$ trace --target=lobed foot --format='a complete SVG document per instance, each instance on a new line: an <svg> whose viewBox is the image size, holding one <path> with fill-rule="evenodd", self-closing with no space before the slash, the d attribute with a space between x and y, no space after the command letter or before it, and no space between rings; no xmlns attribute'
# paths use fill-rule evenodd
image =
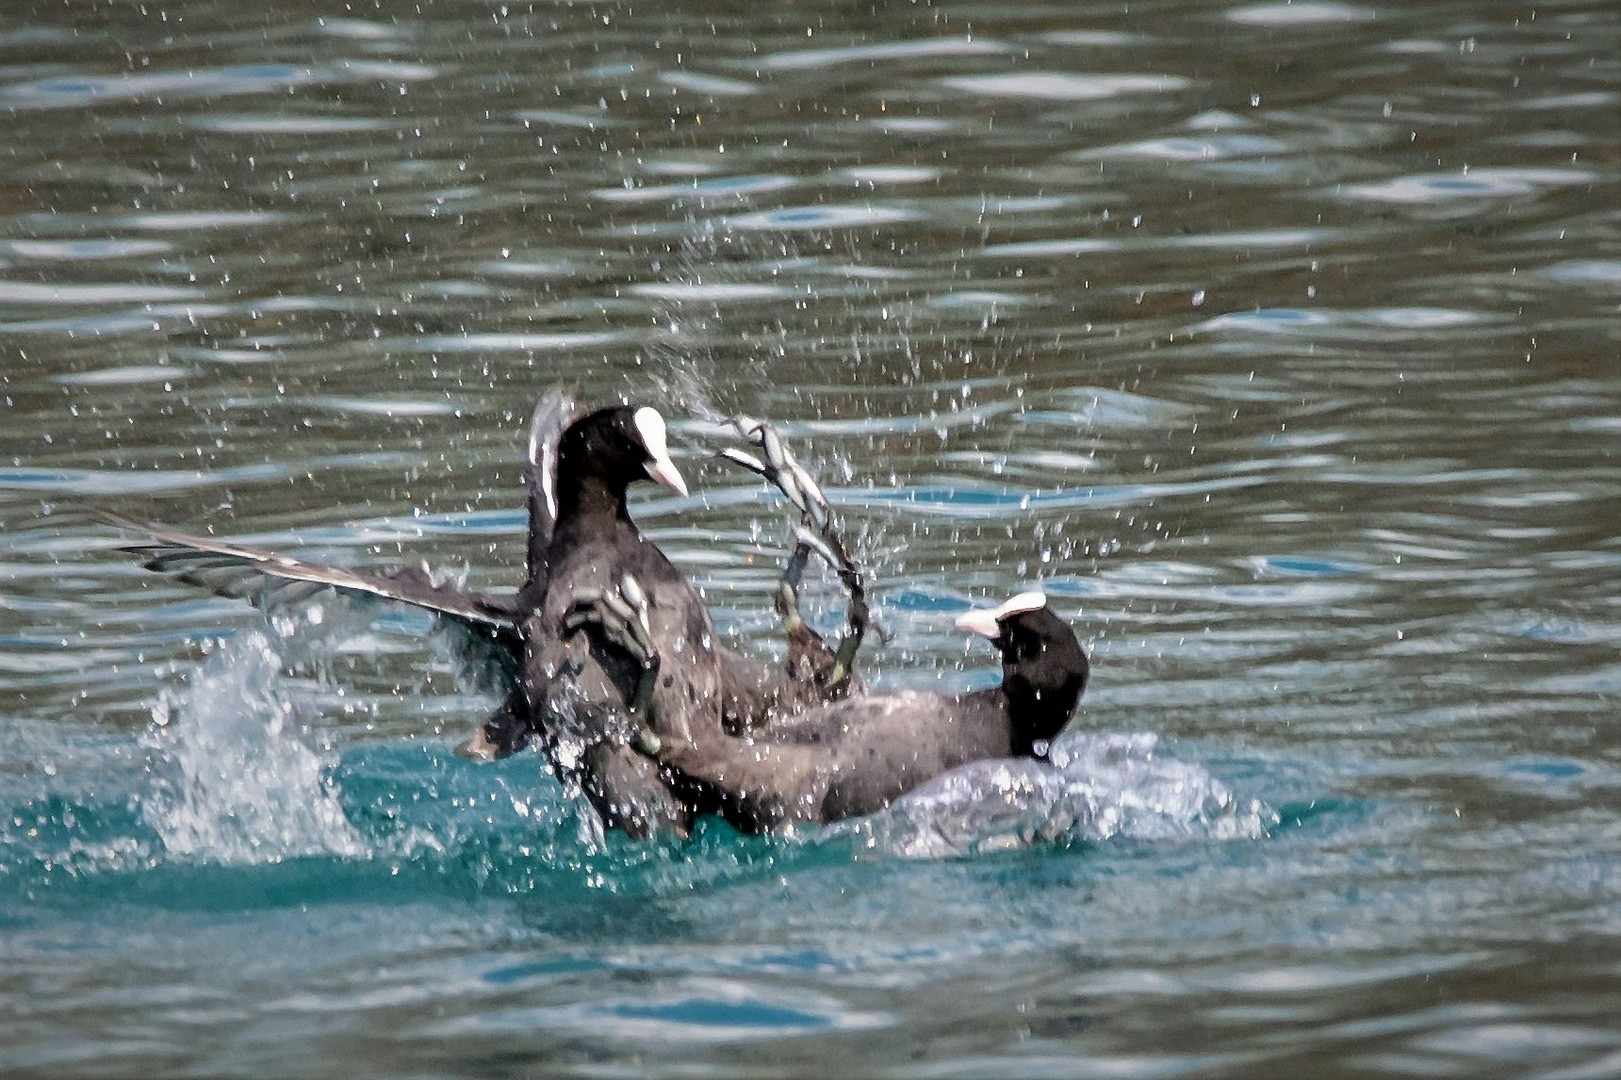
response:
<svg viewBox="0 0 1621 1080"><path fill-rule="evenodd" d="M776 606L792 639L806 630L798 602L798 590L811 555L820 558L838 575L849 596L848 624L836 650L826 682L835 686L851 675L855 653L871 623L864 581L832 517L827 499L814 478L794 457L778 433L769 423L740 415L731 422L736 431L762 452L762 457L732 447L720 451L722 457L758 475L777 488L800 513L802 522L795 530L795 545L776 592Z"/></svg>
<svg viewBox="0 0 1621 1080"><path fill-rule="evenodd" d="M583 589L576 592L562 622L563 633L572 634L590 626L596 628L607 641L621 649L642 669L628 711L637 728L633 739L636 749L649 756L656 756L661 749L660 741L649 725L653 695L661 662L652 636L646 594L634 577L627 573L622 576L616 590Z"/></svg>

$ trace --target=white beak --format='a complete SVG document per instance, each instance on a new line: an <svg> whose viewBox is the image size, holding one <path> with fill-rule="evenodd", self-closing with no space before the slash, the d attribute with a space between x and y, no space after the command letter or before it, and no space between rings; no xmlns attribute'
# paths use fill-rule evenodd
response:
<svg viewBox="0 0 1621 1080"><path fill-rule="evenodd" d="M689 495L687 485L671 459L666 455L660 458L652 459L647 463L647 471L650 478L683 496Z"/></svg>
<svg viewBox="0 0 1621 1080"><path fill-rule="evenodd" d="M954 623L958 628L978 635L990 640L995 640L1000 632L993 609L980 609L967 612L957 618Z"/></svg>
<svg viewBox="0 0 1621 1080"><path fill-rule="evenodd" d="M1000 621L1012 615L1040 609L1048 603L1045 594L1039 591L1029 591L1018 594L996 608L971 610L958 617L955 622L957 627L993 641L997 640L1001 634Z"/></svg>
<svg viewBox="0 0 1621 1080"><path fill-rule="evenodd" d="M634 415L634 421L649 455L645 468L650 478L683 496L688 494L687 485L668 453L665 421L657 411L649 407L642 407Z"/></svg>

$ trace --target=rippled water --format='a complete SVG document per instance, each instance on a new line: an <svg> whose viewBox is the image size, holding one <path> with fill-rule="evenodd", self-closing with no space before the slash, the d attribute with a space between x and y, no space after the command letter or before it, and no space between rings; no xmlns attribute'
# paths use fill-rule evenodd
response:
<svg viewBox="0 0 1621 1080"><path fill-rule="evenodd" d="M824 5L432 4L37 3L0 14L0 807L0 1058L15 1076L890 1075L1529 1076L1573 1080L1621 1075L1621 249L1620 16L1610 3ZM776 504L711 461L703 416L735 408L776 418L816 466L859 539L892 640L868 661L884 686L968 685L995 678L989 651L951 631L951 613L1041 581L1094 651L1094 683L1051 772L1004 762L941 781L873 820L783 839L744 839L713 822L688 844L600 843L531 755L480 770L449 752L490 701L458 690L450 662L410 616L328 608L265 616L146 576L83 509L94 502L355 567L427 560L487 587L513 581L523 556L519 458L529 406L558 380L600 401L626 394L670 413L693 498L642 500L636 514L701 584L721 624L748 648L770 648L769 590L785 530Z"/></svg>

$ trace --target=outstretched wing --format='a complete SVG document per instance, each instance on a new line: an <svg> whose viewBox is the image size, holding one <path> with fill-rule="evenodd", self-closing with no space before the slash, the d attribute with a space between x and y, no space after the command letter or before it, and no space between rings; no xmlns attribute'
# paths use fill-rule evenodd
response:
<svg viewBox="0 0 1621 1080"><path fill-rule="evenodd" d="M549 390L539 401L533 413L528 447L526 477L528 492L529 527L528 544L528 572L524 593L533 597L543 592L549 571L547 557L557 518L557 474L559 446L563 432L584 412L573 391L559 387Z"/></svg>
<svg viewBox="0 0 1621 1080"><path fill-rule="evenodd" d="M292 603L327 589L416 606L515 647L517 643L516 608L512 599L471 592L435 583L423 569L407 568L373 576L308 562L256 548L177 532L168 527L105 508L92 508L93 514L114 526L147 534L152 540L120 547L142 558L144 567L230 598L243 599L260 607L267 601Z"/></svg>

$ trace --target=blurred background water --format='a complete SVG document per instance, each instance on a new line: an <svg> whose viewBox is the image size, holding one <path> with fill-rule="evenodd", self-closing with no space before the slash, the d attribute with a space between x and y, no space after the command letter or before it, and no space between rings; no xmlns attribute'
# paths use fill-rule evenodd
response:
<svg viewBox="0 0 1621 1080"><path fill-rule="evenodd" d="M1573 1080L1621 1075L1621 140L1621 11L1604 2L919 3L19 2L0 20L0 1057L9 1076L1521 1076ZM987 765L851 827L765 841L710 824L689 844L596 843L532 754L480 770L449 752L491 702L462 690L420 619L324 606L267 616L145 575L83 507L96 503L361 569L424 561L491 588L513 581L522 558L521 452L529 406L554 382L667 412L693 497L640 499L636 516L698 581L727 634L761 653L773 648L768 596L786 530L779 504L711 461L700 416L739 409L776 419L822 476L872 570L889 642L867 658L879 685L964 687L996 679L991 652L950 629L951 613L1040 582L1093 650L1096 677L1051 775ZM822 619L837 619L836 590L813 591Z"/></svg>

